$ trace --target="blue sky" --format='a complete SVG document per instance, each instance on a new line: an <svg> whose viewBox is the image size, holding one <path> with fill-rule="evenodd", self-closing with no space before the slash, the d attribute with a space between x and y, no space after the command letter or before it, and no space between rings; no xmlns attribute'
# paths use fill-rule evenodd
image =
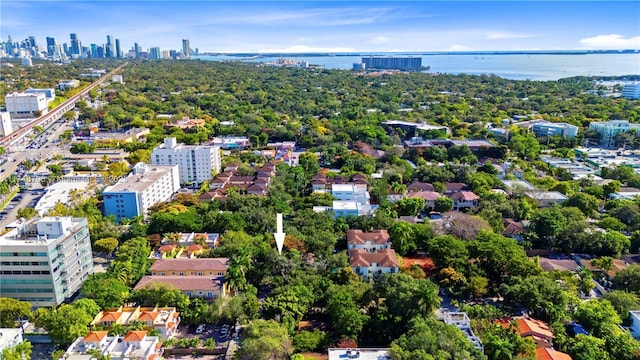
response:
<svg viewBox="0 0 640 360"><path fill-rule="evenodd" d="M163 49L180 49L182 38L189 38L191 46L201 51L258 52L422 51L612 49L640 48L640 1L570 1L566 2L546 1L450 1L446 2L412 1L360 1L354 2L332 1L289 1L285 2L261 1L76 1L35 0L29 1L1 0L0 5L0 33L4 41L10 34L15 41L34 35L39 44L45 44L45 36L53 36L58 43L69 42L69 33L76 33L84 45L106 43L106 34L120 39L123 50L130 49L136 41L145 49L157 46Z"/></svg>

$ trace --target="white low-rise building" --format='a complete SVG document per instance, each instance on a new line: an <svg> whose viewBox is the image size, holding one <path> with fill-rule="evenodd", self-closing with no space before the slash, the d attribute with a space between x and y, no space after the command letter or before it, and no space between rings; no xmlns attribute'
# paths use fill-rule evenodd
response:
<svg viewBox="0 0 640 360"><path fill-rule="evenodd" d="M6 110L9 112L12 119L31 118L46 114L48 111L48 103L46 95L43 93L39 92L37 93L10 93L5 96L5 100Z"/></svg>
<svg viewBox="0 0 640 360"><path fill-rule="evenodd" d="M19 344L23 342L23 335L22 337L23 330L20 328L0 328L0 360L2 357L2 351L9 348L12 348Z"/></svg>
<svg viewBox="0 0 640 360"><path fill-rule="evenodd" d="M350 264L354 272L359 275L366 278L370 276L378 276L387 273L399 273L399 263L395 251L392 249L383 249L372 252L362 249L355 248L348 251Z"/></svg>
<svg viewBox="0 0 640 360"><path fill-rule="evenodd" d="M163 352L162 342L158 336L148 336L146 331L130 331L124 336L108 336L108 331L91 331L85 337L80 337L70 345L66 352L60 358L60 360L88 360L96 358L91 354L94 350L101 355L113 360L160 360L162 356Z"/></svg>
<svg viewBox="0 0 640 360"><path fill-rule="evenodd" d="M66 90L76 88L78 87L80 83L78 80L74 79L70 80L64 79L59 81L57 85L59 90L63 91Z"/></svg>

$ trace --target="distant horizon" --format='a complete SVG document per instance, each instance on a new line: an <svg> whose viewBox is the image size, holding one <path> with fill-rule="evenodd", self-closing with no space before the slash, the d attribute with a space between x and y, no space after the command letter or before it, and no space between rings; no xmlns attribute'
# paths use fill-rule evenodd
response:
<svg viewBox="0 0 640 360"><path fill-rule="evenodd" d="M348 55L370 55L374 56L377 54L413 54L418 55L441 54L542 54L600 54L614 54L618 53L623 54L632 54L636 53L640 54L640 49L632 49L580 50L565 49L563 50L528 50L487 50L465 51L431 51L427 50L419 51L362 51L326 52L322 51L312 52L253 52L249 51L243 52L229 52L213 51L199 52L196 56L211 54L240 55L271 55L276 54L299 55L335 55L339 56Z"/></svg>
<svg viewBox="0 0 640 360"><path fill-rule="evenodd" d="M189 39L191 49L198 49L200 53L295 53L511 51L560 51L640 49L640 2L635 1L388 1L181 1L84 1L5 0L0 3L2 19L0 29L4 41L10 34L14 42L36 35L38 44L43 45L46 37L54 37L58 43L70 43L70 33L76 34L84 46L105 44L107 35L120 40L125 53L137 42L145 52L154 46L165 50L182 48L182 39Z"/></svg>

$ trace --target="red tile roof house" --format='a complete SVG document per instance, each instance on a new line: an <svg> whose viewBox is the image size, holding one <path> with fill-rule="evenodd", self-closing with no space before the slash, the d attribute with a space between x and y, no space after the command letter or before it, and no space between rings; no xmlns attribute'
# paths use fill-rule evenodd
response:
<svg viewBox="0 0 640 360"><path fill-rule="evenodd" d="M375 252L368 252L363 249L350 249L349 254L350 264L355 273L365 278L378 276L384 273L395 273L399 272L399 263L397 259L395 251L392 249L386 249L378 250Z"/></svg>
<svg viewBox="0 0 640 360"><path fill-rule="evenodd" d="M536 348L543 348L552 347L554 335L548 324L540 320L524 317L510 318L495 321L504 328L508 328L513 323L517 332L522 337L532 337L536 344Z"/></svg>
<svg viewBox="0 0 640 360"><path fill-rule="evenodd" d="M378 250L387 249L391 249L391 241L390 236L387 230L375 230L371 232L365 233L358 229L351 229L346 232L347 240L347 247L349 250L354 249L362 249L369 252L374 252Z"/></svg>
<svg viewBox="0 0 640 360"><path fill-rule="evenodd" d="M451 198L454 202L454 210L458 211L470 209L471 208L477 206L479 198L475 193L468 191L460 191L452 193L446 195Z"/></svg>

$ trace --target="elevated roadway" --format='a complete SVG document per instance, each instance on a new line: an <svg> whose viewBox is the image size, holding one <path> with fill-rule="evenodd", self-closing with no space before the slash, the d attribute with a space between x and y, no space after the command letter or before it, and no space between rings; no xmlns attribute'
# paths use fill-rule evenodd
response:
<svg viewBox="0 0 640 360"><path fill-rule="evenodd" d="M80 100L92 90L101 84L119 71L129 63L125 63L103 76L87 87L44 115L38 118L12 133L4 137L0 138L0 146L2 146L6 149L15 144L26 136L32 131L34 127L39 126L46 127L50 124L58 120L68 111L72 110L75 106L78 100Z"/></svg>

